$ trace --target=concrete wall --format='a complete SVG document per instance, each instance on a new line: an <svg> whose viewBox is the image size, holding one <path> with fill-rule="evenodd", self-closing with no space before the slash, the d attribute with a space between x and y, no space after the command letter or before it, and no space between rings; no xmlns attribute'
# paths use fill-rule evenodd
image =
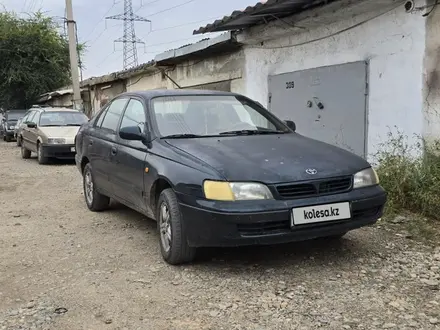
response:
<svg viewBox="0 0 440 330"><path fill-rule="evenodd" d="M424 135L429 140L436 139L440 139L440 10L439 6L436 6L426 19L426 43L424 65L423 83L424 117ZM432 0L427 3L431 5L436 2ZM427 11L429 11L433 8L428 8Z"/></svg>
<svg viewBox="0 0 440 330"><path fill-rule="evenodd" d="M126 81L125 80L121 81L115 81L98 85L90 86L90 92L91 100L90 102L92 106L92 115L101 109L101 105L104 100L108 100L109 101L113 98L122 93L126 92Z"/></svg>
<svg viewBox="0 0 440 330"><path fill-rule="evenodd" d="M244 51L240 51L230 54L221 55L205 59L202 61L198 60L186 61L179 64L173 69L165 69L168 75L183 88L189 88L194 86L228 80L231 80L231 90L235 92L243 92L245 86L241 79L243 70L245 66L244 61ZM178 88L174 83L159 71L155 73L147 73L127 79L127 91L135 91L157 89L174 89Z"/></svg>
<svg viewBox="0 0 440 330"><path fill-rule="evenodd" d="M423 59L425 47L425 20L420 13L412 14L406 13L402 4L397 7L394 2L377 0L360 2L340 8L337 16L334 11L328 11L327 15L319 13L295 20L293 24L302 28L295 28L291 30L280 22L275 25L255 28L240 36L239 41L246 42L245 51L246 64L245 77L245 93L265 105L268 103L268 75L277 74L311 68L364 60L369 61L368 132L368 155L374 154L380 142L386 141L390 127L396 126L412 139L413 133L419 134L423 133L423 111L422 88ZM269 36L277 34L284 35L274 39ZM437 43L440 43L439 32L436 33ZM424 5L423 1L418 1L416 5Z"/></svg>

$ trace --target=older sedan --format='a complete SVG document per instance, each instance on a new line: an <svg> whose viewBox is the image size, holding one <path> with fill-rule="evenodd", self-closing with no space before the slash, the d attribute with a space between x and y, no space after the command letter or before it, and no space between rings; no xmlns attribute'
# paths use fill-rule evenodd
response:
<svg viewBox="0 0 440 330"><path fill-rule="evenodd" d="M32 152L36 152L39 164L46 164L51 158L68 159L74 159L76 151L74 144L75 136L81 125L88 121L88 117L82 112L75 110L63 108L41 108L37 107L31 109L27 115L23 119L22 129L20 129L18 138L21 149L22 159L30 158Z"/></svg>
<svg viewBox="0 0 440 330"><path fill-rule="evenodd" d="M366 160L340 148L296 134L294 122L283 122L256 102L239 94L209 91L172 90L156 90L144 92L122 94L111 101L89 122L81 127L76 138L76 163L83 176L85 202L91 211L103 211L112 198L156 220L158 225L162 257L170 264L177 264L193 260L197 247L216 246L231 246L280 243L329 236L339 237L351 230L374 223L381 217L387 194L380 186L377 174Z"/></svg>

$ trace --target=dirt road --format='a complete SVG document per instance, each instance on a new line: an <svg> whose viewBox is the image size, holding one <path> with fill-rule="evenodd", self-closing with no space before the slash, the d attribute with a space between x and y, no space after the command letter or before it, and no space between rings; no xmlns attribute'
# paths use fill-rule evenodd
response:
<svg viewBox="0 0 440 330"><path fill-rule="evenodd" d="M380 228L367 228L350 233L339 242L324 240L270 247L204 250L195 264L177 267L167 266L160 257L155 223L118 204L105 213L92 213L87 210L83 198L80 175L73 164L60 163L44 166L38 165L35 159L22 160L15 144L1 142L0 150L0 329L218 329L411 329L440 329L440 248L434 249Z"/></svg>

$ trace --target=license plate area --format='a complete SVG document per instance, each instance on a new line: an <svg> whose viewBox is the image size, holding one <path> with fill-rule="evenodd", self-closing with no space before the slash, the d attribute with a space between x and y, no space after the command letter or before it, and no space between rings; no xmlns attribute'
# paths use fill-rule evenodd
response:
<svg viewBox="0 0 440 330"><path fill-rule="evenodd" d="M300 225L310 224L324 222L328 222L349 219L351 218L351 210L349 202L343 202L341 203L336 203L294 208L291 211L291 226Z"/></svg>

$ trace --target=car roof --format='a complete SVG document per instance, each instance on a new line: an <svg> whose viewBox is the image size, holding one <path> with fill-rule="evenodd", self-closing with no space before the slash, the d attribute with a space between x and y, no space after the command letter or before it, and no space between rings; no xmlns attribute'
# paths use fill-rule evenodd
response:
<svg viewBox="0 0 440 330"><path fill-rule="evenodd" d="M239 96L239 94L228 92L211 90L187 89L155 89L157 90L140 91L126 92L119 95L117 97L128 96L136 96L141 97L147 100L157 97L164 96L180 96L203 95L214 95L235 96Z"/></svg>
<svg viewBox="0 0 440 330"><path fill-rule="evenodd" d="M74 109L58 107L35 107L30 109L30 110L34 110L44 112L78 112L82 113L81 111Z"/></svg>

